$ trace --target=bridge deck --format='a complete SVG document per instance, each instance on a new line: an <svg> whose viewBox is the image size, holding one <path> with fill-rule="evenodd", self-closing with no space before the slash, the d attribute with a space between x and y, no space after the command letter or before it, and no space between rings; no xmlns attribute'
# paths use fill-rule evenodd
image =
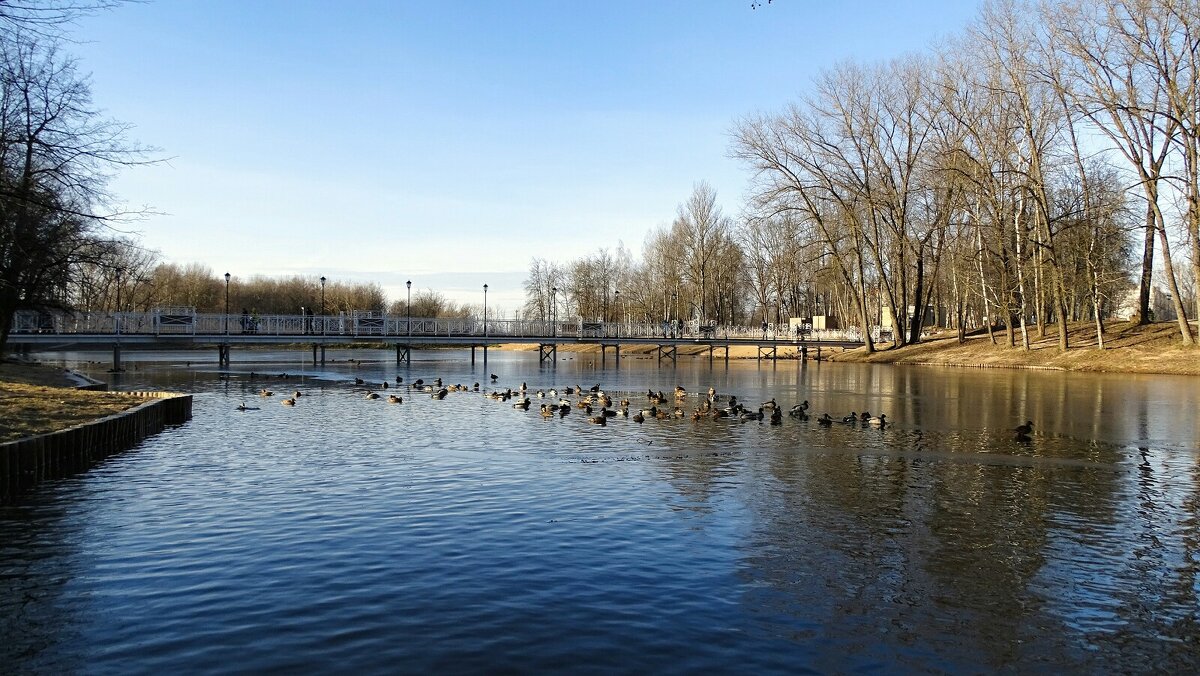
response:
<svg viewBox="0 0 1200 676"><path fill-rule="evenodd" d="M326 347L349 344L372 344L396 350L397 362L411 361L411 348L439 346L469 346L474 364L476 348L482 348L485 362L489 346L506 343L542 345L542 362L556 354L558 346L570 344L601 345L603 360L611 347L619 363L621 346L643 344L658 346L659 360L675 360L679 345L706 346L711 360L714 351L724 348L727 361L730 346L757 346L758 358L775 359L778 346L856 348L863 344L855 334L838 331L811 332L802 336L740 327L692 326L697 330L688 335L680 325L589 322L551 322L501 320L484 322L471 319L416 319L369 315L346 317L290 315L262 317L189 314L156 312L59 315L19 315L7 342L18 349L54 352L93 349L113 350L113 370L121 370L121 349L164 350L217 345L219 362L228 366L232 346L303 345L312 349L314 363L324 363Z"/></svg>

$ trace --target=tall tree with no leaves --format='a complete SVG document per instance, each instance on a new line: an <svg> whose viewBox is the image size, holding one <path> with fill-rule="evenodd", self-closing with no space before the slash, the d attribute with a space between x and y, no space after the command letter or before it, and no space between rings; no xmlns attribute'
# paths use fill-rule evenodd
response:
<svg viewBox="0 0 1200 676"><path fill-rule="evenodd" d="M63 56L57 49L17 35L0 40L0 352L5 347L14 312L23 308L55 307L62 304L54 290L70 284L72 275L100 249L91 244L109 237L106 226L123 215L110 209L110 199L105 189L110 172L117 167L141 161L144 150L130 144L125 137L127 126L104 118L91 106L90 87L72 59Z"/></svg>

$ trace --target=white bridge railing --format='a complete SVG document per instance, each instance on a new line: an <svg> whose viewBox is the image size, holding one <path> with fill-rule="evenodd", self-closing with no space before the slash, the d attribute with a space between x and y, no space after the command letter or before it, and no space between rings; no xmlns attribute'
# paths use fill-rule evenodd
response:
<svg viewBox="0 0 1200 676"><path fill-rule="evenodd" d="M762 327L715 325L702 325L696 322L658 323L617 322L591 322L575 317L558 321L488 319L486 325L482 319L414 318L376 313L361 313L330 315L300 315L200 314L185 308L165 308L149 312L101 312L47 313L22 311L15 314L11 334L153 335L158 336L184 335L207 336L231 335L294 336L301 340L311 336L340 337L411 337L425 339L436 337L479 337L501 341L505 338L624 339L747 339L790 341L801 339L817 341L862 341L859 329L810 331L802 334L789 333L786 325Z"/></svg>

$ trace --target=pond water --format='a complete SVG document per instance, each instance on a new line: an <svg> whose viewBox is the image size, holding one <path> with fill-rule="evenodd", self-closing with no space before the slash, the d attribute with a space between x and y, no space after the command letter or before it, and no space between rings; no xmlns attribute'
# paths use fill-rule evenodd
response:
<svg viewBox="0 0 1200 676"><path fill-rule="evenodd" d="M464 352L417 352L412 366L398 367L379 352L340 352L322 368L304 364L303 353L258 353L225 375L193 353L126 356L127 374L104 375L103 354L67 356L120 389L160 388L195 392L194 418L77 476L44 484L0 516L0 671L24 673L567 671L586 672L1075 671L1196 672L1200 659L1200 379L1168 377L780 362L682 360L673 368L642 357L602 370L594 358L561 354L557 366L539 366L536 353L497 353L472 367ZM688 412L708 387L754 405L773 398L786 407L807 398L814 413L885 412L894 426L878 429L784 418L782 424L689 418L589 424L581 410L544 420L536 390L595 385L644 407L647 391L686 387ZM534 405L528 413L475 392L452 392L443 401L393 384L396 377L505 388L527 383ZM372 401L354 379L393 386ZM1030 441L1015 440L1012 428L1027 419L1036 425ZM279 403L295 389L303 393L293 408Z"/></svg>

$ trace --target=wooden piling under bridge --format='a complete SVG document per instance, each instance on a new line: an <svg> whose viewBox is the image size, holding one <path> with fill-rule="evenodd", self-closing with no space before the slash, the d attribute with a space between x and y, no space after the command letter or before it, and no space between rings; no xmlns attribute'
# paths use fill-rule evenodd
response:
<svg viewBox="0 0 1200 676"><path fill-rule="evenodd" d="M99 461L117 452L131 448L146 438L162 431L166 426L182 424L192 417L192 395L163 392L130 392L123 393L146 398L146 402L125 411L63 430L0 444L0 504L12 503L22 493L44 480L66 477L86 470Z"/></svg>

